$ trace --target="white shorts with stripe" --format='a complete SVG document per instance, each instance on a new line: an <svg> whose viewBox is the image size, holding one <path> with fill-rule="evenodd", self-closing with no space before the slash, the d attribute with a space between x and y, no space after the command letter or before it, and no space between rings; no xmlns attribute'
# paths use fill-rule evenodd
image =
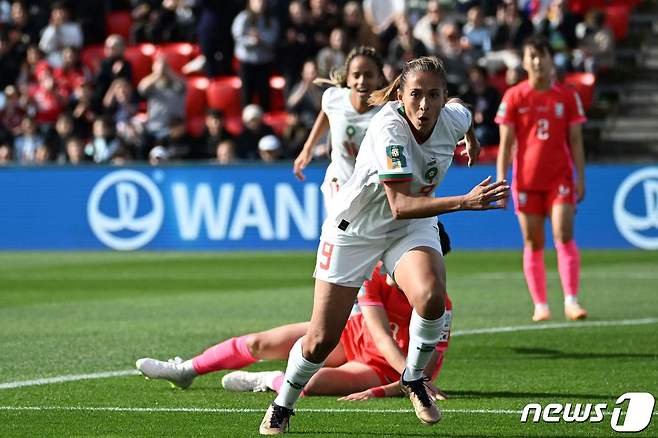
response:
<svg viewBox="0 0 658 438"><path fill-rule="evenodd" d="M352 236L339 229L333 221L327 219L323 226L317 253L314 278L334 284L351 287L360 287L366 279L370 279L371 274L377 263L381 260L385 271L393 275L401 258L410 250L421 247L429 247L442 254L438 233L438 228L434 226L428 226L426 221L413 222L408 226L406 234L396 238L375 240Z"/></svg>

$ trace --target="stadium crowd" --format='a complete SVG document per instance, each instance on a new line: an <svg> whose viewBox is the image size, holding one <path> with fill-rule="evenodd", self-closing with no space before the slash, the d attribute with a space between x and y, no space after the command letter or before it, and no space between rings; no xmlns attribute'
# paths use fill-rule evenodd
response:
<svg viewBox="0 0 658 438"><path fill-rule="evenodd" d="M183 160L211 160L221 165L241 160L273 161L294 158L300 150L321 107L323 87L314 80L328 76L332 68L342 65L349 50L356 45L374 46L383 56L387 78L394 78L406 61L427 54L439 56L447 67L450 95L460 96L472 106L478 139L484 145L497 145L499 138L494 118L504 89L524 79L518 52L524 39L535 33L546 35L555 53L558 76L575 71L596 73L614 67L615 37L602 10L591 6L604 0L397 0L390 1L300 0L122 0L53 2L45 0L21 1L0 0L0 164L89 163L163 162ZM383 3L403 13L380 14ZM327 155L326 145L314 151L318 157Z"/></svg>

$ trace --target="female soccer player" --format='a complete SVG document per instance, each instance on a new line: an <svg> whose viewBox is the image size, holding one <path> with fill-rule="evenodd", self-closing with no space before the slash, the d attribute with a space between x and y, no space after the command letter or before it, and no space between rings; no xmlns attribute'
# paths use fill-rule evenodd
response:
<svg viewBox="0 0 658 438"><path fill-rule="evenodd" d="M504 180L511 157L511 151L515 141L517 146L514 157L512 190L515 207L524 241L523 268L529 291L535 306L533 321L543 321L551 318L546 296L546 284L544 260L544 225L546 217L550 218L558 260L558 267L565 299L563 309L568 320L586 319L587 313L578 303L580 258L573 236L574 218L577 202L582 201L585 193L584 157L581 126L586 120L581 102L576 92L553 81L553 65L550 46L544 38L532 37L525 42L523 49L523 66L529 78L505 92L495 121L500 125L500 146L497 162L497 180ZM577 175L574 183L574 167ZM501 200L504 207L507 200Z"/></svg>
<svg viewBox="0 0 658 438"><path fill-rule="evenodd" d="M365 282L358 296L358 304L348 322L339 344L330 355L323 370L317 373L305 388L306 395L342 395L344 400L363 400L373 397L400 395L398 380L405 365L404 360L409 340L409 325L412 309L404 294L399 290L390 277L381 271L379 264L373 272L372 279ZM189 387L197 376L220 370L242 368L262 359L271 360L285 360L291 347L305 332L308 326L308 322L277 327L263 332L248 334L221 342L188 361L174 360L167 362L149 358L138 359L136 365L143 375L152 379L165 379L173 385L182 389ZM284 374L279 371L251 372L237 371L224 376L222 383L226 389L240 391L279 390ZM426 373L434 382L440 370L449 341L452 317L448 317L445 322L435 358L426 367ZM442 250L446 255L450 250L450 238L439 222L439 236ZM431 395L441 399L446 398L431 382L427 382ZM451 315L452 303L446 299L446 312Z"/></svg>
<svg viewBox="0 0 658 438"><path fill-rule="evenodd" d="M372 47L358 46L351 50L342 68L331 73L331 81L335 86L328 88L324 93L322 99L322 109L318 115L310 134L302 150L294 162L293 170L298 179L304 180L303 170L312 160L313 148L328 129L330 129L331 147L331 162L327 169L321 189L327 206L343 184L352 174L360 145L371 119L379 111L379 106L372 106L367 102L373 91L384 86L383 61Z"/></svg>
<svg viewBox="0 0 658 438"><path fill-rule="evenodd" d="M479 150L473 131L471 114L459 100L446 101L446 76L441 62L435 57L423 57L407 63L396 80L385 89L374 92L369 103L383 106L371 121L357 157L354 173L341 189L332 204L323 228L316 261L314 303L310 324L305 335L294 344L290 352L285 377L278 395L267 411L259 429L261 434L279 434L286 431L296 401L305 385L318 370L338 343L358 290L380 260L407 297L413 308L409 329L410 334L409 347L400 387L408 394L421 421L430 424L438 422L441 414L427 393L423 372L439 340L444 321L445 299L445 271L433 216L451 211L497 209L496 202L507 195L509 188L504 181L491 184L488 177L464 196L433 198L434 188L442 179L452 160L455 146L464 135L469 164L476 160Z"/></svg>

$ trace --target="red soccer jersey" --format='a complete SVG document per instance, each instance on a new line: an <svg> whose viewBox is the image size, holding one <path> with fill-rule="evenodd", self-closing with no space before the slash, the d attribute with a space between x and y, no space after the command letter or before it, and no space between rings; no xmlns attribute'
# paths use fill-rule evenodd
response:
<svg viewBox="0 0 658 438"><path fill-rule="evenodd" d="M386 282L386 275L380 272L380 264L374 271L371 280L366 281L360 291L357 299L359 306L379 306L383 308L387 315L393 337L401 350L406 354L408 349L409 341L409 325L413 309L403 292L395 286L389 286ZM359 314L350 319L344 335L351 338L348 344L354 346L345 352L349 360L356 360L372 366L379 370L387 370L394 371L379 351L372 336L368 330L363 315ZM442 333L437 349L442 352L447 349L449 337L451 320L447 322L448 327ZM446 311L451 319L452 304L446 296ZM393 381L390 375L387 381Z"/></svg>
<svg viewBox="0 0 658 438"><path fill-rule="evenodd" d="M556 83L547 90L534 90L526 80L511 88L505 93L495 119L496 123L510 125L515 129L517 144L513 168L513 180L517 190L547 190L558 181L572 180L574 167L569 142L569 127L574 124L580 124L586 121L583 106L575 90Z"/></svg>

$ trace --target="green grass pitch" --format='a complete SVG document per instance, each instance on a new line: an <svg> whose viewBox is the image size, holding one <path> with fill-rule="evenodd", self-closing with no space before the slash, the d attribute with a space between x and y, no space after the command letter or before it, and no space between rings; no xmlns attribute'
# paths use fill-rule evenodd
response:
<svg viewBox="0 0 658 438"><path fill-rule="evenodd" d="M262 414L274 395L261 393L234 394L221 389L221 373L200 377L188 391L173 390L164 381L149 381L134 375L39 384L19 383L62 376L131 370L138 357L152 356L164 359L178 355L186 358L227 337L308 319L311 307L313 255L309 253L0 253L0 436L202 436L225 437L255 436ZM584 251L581 301L591 314L585 323L564 324L554 252L547 251L549 291L553 320L540 330L530 322L531 306L520 268L521 252L458 252L447 256L449 293L454 303L454 334L438 384L451 398L440 403L445 418L433 428L421 425L410 410L410 401L400 398L380 399L363 402L339 402L333 397L311 397L300 400L292 424L291 436L355 436L372 437L461 436L466 437L615 436L608 414L601 423L520 423L520 412L527 403L607 403L610 413L618 396L627 392L648 392L658 397L658 252L622 251ZM284 362L263 362L252 365L251 370L283 369ZM648 428L635 436L658 436L656 409ZM509 331L476 332L480 329L508 327Z"/></svg>

